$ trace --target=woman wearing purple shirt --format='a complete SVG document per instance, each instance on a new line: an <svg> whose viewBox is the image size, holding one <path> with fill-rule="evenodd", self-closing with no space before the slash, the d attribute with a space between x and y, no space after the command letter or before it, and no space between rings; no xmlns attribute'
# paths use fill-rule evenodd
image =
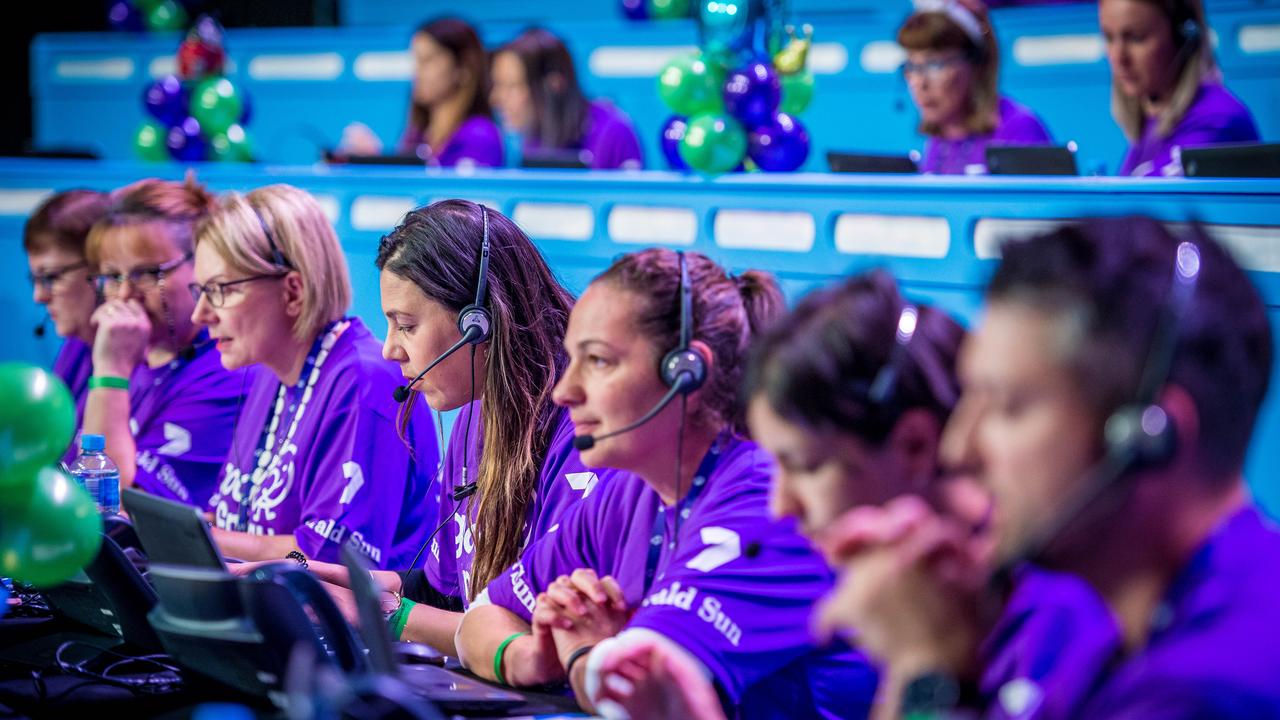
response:
<svg viewBox="0 0 1280 720"><path fill-rule="evenodd" d="M531 28L497 50L493 55L491 102L507 128L521 135L525 157L574 151L592 169L639 169L643 166L640 144L629 118L606 100L588 102L579 86L572 57L561 39L545 29Z"/></svg>
<svg viewBox="0 0 1280 720"><path fill-rule="evenodd" d="M500 167L503 163L503 143L501 132L492 119L487 93L488 81L486 53L475 30L464 21L454 18L441 18L423 24L414 33L411 44L415 70L407 125L396 146L396 153L403 155L417 155L428 165L438 167ZM353 122L344 133L341 147L346 154L374 155L381 152L381 143L365 125Z"/></svg>
<svg viewBox="0 0 1280 720"><path fill-rule="evenodd" d="M106 215L110 202L107 193L89 190L71 190L55 194L41 203L26 222L23 235L23 246L27 256L33 289L33 300L46 308L47 318L35 331L37 337L45 337L48 322L52 320L54 332L64 340L54 363L54 371L68 387L76 404L76 427L81 425L89 375L92 371L91 348L95 334L90 318L97 305L96 295L90 280L91 274L85 252L86 239L92 225ZM67 460L78 454L78 446L74 444L68 451Z"/></svg>
<svg viewBox="0 0 1280 720"><path fill-rule="evenodd" d="M920 132L929 137L920 170L927 174L984 174L986 170L985 148L989 145L1026 145L1047 144L1053 142L1043 123L1030 109L998 93L999 49L984 5L978 0L916 0L915 11L899 29L897 39L907 56L902 71L921 118Z"/></svg>
<svg viewBox="0 0 1280 720"><path fill-rule="evenodd" d="M606 437L638 419L670 391L658 372L666 351L678 344L681 333L681 260L673 250L655 249L624 256L590 285L573 310L565 343L571 362L555 392L556 402L569 409L579 432L600 439L582 454L586 464L630 471L596 491L553 532L527 550L517 564L492 582L468 612L459 631L459 655L472 672L518 686L568 680L583 708L593 709L598 689L598 665L612 653L639 639L659 637L706 670L729 705L751 718L866 712L875 674L843 652L816 650L810 643L805 622L813 600L829 588L830 576L823 562L790 527L769 522L767 489L772 462L746 435L738 391L744 355L755 331L777 315L783 302L773 278L756 270L734 278L702 254L686 254L691 312L689 349L706 362L705 383L690 395L666 404L651 421L616 437Z"/></svg>
<svg viewBox="0 0 1280 720"><path fill-rule="evenodd" d="M1208 38L1208 27L1200 0L1100 0L1099 19L1112 72L1112 114L1131 143L1118 172L1121 176L1182 176L1181 148L1215 144L1257 142L1260 136L1249 110L1223 86Z"/></svg>
<svg viewBox="0 0 1280 720"><path fill-rule="evenodd" d="M90 318L96 328L92 355L93 369L84 410L83 432L105 435L107 453L120 469L121 487L132 487L200 507L206 505L230 446L237 405L246 383L245 371L227 371L221 366L218 350L190 318L194 303L186 287L192 279L192 234L194 226L215 204L215 197L189 175L183 183L150 178L112 192L110 212L93 226L87 241L87 258L98 270L94 280L104 300Z"/></svg>
<svg viewBox="0 0 1280 720"><path fill-rule="evenodd" d="M214 537L224 554L247 560L283 558L298 550L304 557L335 561L342 543L355 544L377 567L399 567L409 562L434 523L435 512L428 499L437 468L438 452L429 415L421 410L411 414L412 455L395 435L398 407L391 396L400 379L396 366L381 359L381 344L358 319L345 316L352 298L346 261L336 235L315 198L303 191L283 184L226 196L196 230L193 321L207 326L228 370L259 364L237 417L233 443L208 506L215 520Z"/></svg>

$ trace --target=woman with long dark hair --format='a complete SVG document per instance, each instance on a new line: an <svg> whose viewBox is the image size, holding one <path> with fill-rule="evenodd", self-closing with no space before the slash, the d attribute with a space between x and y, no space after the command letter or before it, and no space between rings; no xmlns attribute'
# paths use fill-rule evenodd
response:
<svg viewBox="0 0 1280 720"><path fill-rule="evenodd" d="M525 158L545 153L574 152L593 169L639 169L642 165L641 146L629 118L612 104L604 100L588 101L579 85L572 56L560 38L544 28L529 28L494 52L491 71L493 85L490 100L505 126L521 136Z"/></svg>

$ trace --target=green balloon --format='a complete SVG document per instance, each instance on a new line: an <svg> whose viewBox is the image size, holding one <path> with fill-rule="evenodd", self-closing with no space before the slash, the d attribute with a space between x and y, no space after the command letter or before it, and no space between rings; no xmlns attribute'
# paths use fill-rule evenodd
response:
<svg viewBox="0 0 1280 720"><path fill-rule="evenodd" d="M198 84L192 94L190 102L190 113L199 123L206 136L211 137L228 131L232 125L237 123L242 115L243 103L238 89L228 78L215 76L205 79Z"/></svg>
<svg viewBox="0 0 1280 720"><path fill-rule="evenodd" d="M175 31L184 29L188 21L187 13L183 6L173 0L162 0L161 2L149 3L147 7L141 7L144 13L144 21L147 28L152 31Z"/></svg>
<svg viewBox="0 0 1280 720"><path fill-rule="evenodd" d="M691 118L679 148L679 155L690 167L711 174L720 174L734 169L743 161L747 147L747 135L741 125L734 119L722 114L707 113Z"/></svg>
<svg viewBox="0 0 1280 720"><path fill-rule="evenodd" d="M67 388L58 377L39 367L16 363L0 363L0 493L29 481L37 469L58 460L70 444L75 428L75 404Z"/></svg>
<svg viewBox="0 0 1280 720"><path fill-rule="evenodd" d="M153 162L163 162L170 160L170 155L166 145L166 131L164 127L154 122L146 122L138 130L134 139L134 145L136 153L142 160Z"/></svg>
<svg viewBox="0 0 1280 720"><path fill-rule="evenodd" d="M252 162L252 155L250 139L243 127L238 124L234 124L224 133L215 134L209 141L210 154L213 160L225 162Z"/></svg>
<svg viewBox="0 0 1280 720"><path fill-rule="evenodd" d="M44 587L55 585L71 577L94 558L101 543L102 523L96 504L91 497L62 471L51 467L36 470L29 492L15 493L6 498L0 512L4 516L0 526L0 576L11 577L32 585Z"/></svg>
<svg viewBox="0 0 1280 720"><path fill-rule="evenodd" d="M814 77L811 71L807 68L798 73L787 75L780 75L781 91L780 111L793 116L797 115L807 108L812 99L814 92Z"/></svg>
<svg viewBox="0 0 1280 720"><path fill-rule="evenodd" d="M701 113L722 111L723 107L722 90L725 78L723 70L718 64L707 61L700 51L675 58L662 70L658 78L660 96L675 113L690 116Z"/></svg>
<svg viewBox="0 0 1280 720"><path fill-rule="evenodd" d="M647 5L648 17L656 19L669 19L689 17L690 4L689 0L647 0Z"/></svg>

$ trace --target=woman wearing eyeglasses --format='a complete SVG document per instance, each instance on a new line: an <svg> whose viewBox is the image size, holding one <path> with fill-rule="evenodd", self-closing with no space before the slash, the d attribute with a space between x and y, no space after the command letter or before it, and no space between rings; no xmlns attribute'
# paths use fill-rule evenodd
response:
<svg viewBox="0 0 1280 720"><path fill-rule="evenodd" d="M241 195L231 192L196 229L192 321L207 326L228 370L260 363L265 372L256 372L238 415L232 447L209 503L216 526L213 536L225 554L248 560L317 558L337 563L340 544L351 541L380 568L406 566L434 524L435 511L427 496L437 471L438 449L429 416L421 406L411 409L406 431L412 438L412 454L396 435L398 406L391 395L400 382L399 367L381 358L381 343L357 318L345 316L351 302L349 274L342 248L320 205L310 194L288 185L272 185Z"/></svg>
<svg viewBox="0 0 1280 720"><path fill-rule="evenodd" d="M37 337L45 336L47 322L52 321L54 330L64 341L55 360L53 370L67 385L76 403L78 426L82 418L88 380L92 370L91 348L94 336L90 318L96 307L96 298L85 253L86 238L92 225L106 214L109 203L108 194L90 190L70 190L53 195L42 203L24 225L23 246L27 255L34 302L45 307L47 318L34 330Z"/></svg>
<svg viewBox="0 0 1280 720"><path fill-rule="evenodd" d="M998 93L999 58L997 41L982 0L915 0L915 12L900 27L897 38L907 57L901 71L920 115L920 132L928 137L920 172L931 174L985 174L987 145L1049 144L1053 140L1042 122L1030 109Z"/></svg>
<svg viewBox="0 0 1280 720"><path fill-rule="evenodd" d="M106 452L120 468L121 484L201 507L207 502L229 448L237 403L245 381L244 371L229 372L222 367L216 349L190 320L193 304L187 286L192 278L192 233L194 225L213 206L214 196L190 176L182 183L153 179L143 180L113 192L109 212L91 228L87 243L87 258L99 270L94 281L105 302L94 313L93 373L85 406L82 431L106 435Z"/></svg>

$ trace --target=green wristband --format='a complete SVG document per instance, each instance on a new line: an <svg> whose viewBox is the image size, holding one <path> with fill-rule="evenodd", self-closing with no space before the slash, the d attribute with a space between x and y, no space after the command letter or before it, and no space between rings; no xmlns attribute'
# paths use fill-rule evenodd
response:
<svg viewBox="0 0 1280 720"><path fill-rule="evenodd" d="M88 381L88 387L90 390L100 388L106 388L123 390L127 391L129 388L129 379L115 376L106 376L92 375Z"/></svg>
<svg viewBox="0 0 1280 720"><path fill-rule="evenodd" d="M500 643L494 656L494 673L497 683L501 685L507 685L502 670L502 660L506 650L511 643L518 638L524 635L528 635L528 632L518 632L509 636Z"/></svg>
<svg viewBox="0 0 1280 720"><path fill-rule="evenodd" d="M388 625L393 641L400 641L405 627L412 609L417 603L407 598L401 598L400 604L396 611L388 618Z"/></svg>

